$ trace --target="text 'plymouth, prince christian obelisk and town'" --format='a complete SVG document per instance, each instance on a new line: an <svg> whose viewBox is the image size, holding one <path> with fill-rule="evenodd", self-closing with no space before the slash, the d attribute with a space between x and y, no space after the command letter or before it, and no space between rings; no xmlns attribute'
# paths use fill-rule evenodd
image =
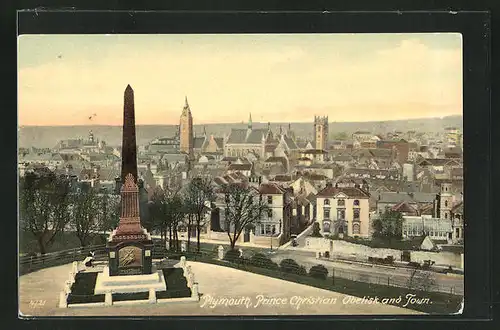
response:
<svg viewBox="0 0 500 330"><path fill-rule="evenodd" d="M122 147L121 190L121 212L118 226L113 232L108 240L109 272L109 276L120 275L128 275L151 274L152 270L152 251L153 245L150 234L142 227L140 222L139 197L139 191L137 179L137 153L135 123L134 92L129 84L127 85L124 95L124 113Z"/></svg>

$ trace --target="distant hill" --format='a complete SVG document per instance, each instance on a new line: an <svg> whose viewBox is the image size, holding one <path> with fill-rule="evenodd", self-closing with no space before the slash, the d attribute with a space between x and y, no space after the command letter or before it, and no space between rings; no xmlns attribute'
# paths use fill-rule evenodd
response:
<svg viewBox="0 0 500 330"><path fill-rule="evenodd" d="M97 139L106 141L109 146L121 146L122 126L25 126L19 128L19 147L32 147L45 148L54 147L61 139L80 138L86 138L91 129ZM400 131L405 132L411 130L423 132L441 132L447 127L454 127L463 128L462 116L450 116L442 118L429 118L405 120L373 122L330 122L329 127L331 137L343 131L349 135L360 130L383 134L392 131ZM137 145L145 145L152 140L158 137L173 136L176 129L176 125L137 125ZM247 128L247 123L232 123L222 124L194 125L195 135L201 135L205 126L207 134L212 134L216 136L223 136L229 133L232 128ZM292 123L291 128L298 137L313 139L313 122L307 123ZM288 123L271 123L271 129L275 132L279 131L280 125L285 132L288 128ZM253 123L253 128L267 128L267 123Z"/></svg>

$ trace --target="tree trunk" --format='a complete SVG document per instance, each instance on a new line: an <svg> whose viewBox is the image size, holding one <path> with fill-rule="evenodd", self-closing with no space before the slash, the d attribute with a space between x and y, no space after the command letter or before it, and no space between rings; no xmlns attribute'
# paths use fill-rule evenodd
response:
<svg viewBox="0 0 500 330"><path fill-rule="evenodd" d="M201 249L200 245L201 245L200 243L201 221L200 217L201 216L197 215L197 222L196 226L197 232L197 250L199 253Z"/></svg>
<svg viewBox="0 0 500 330"><path fill-rule="evenodd" d="M43 238L43 236L39 236L37 240L38 242L39 250L41 254L42 255L46 254L46 248Z"/></svg>
<svg viewBox="0 0 500 330"><path fill-rule="evenodd" d="M172 226L168 226L169 234L169 249L172 250L173 248L173 239L172 230Z"/></svg>
<svg viewBox="0 0 500 330"><path fill-rule="evenodd" d="M176 226L174 229L175 238L176 250L178 253L180 250L180 243L178 233L178 229Z"/></svg>
<svg viewBox="0 0 500 330"><path fill-rule="evenodd" d="M190 240L191 236L192 218L192 214L189 214L188 217L188 224L187 229L188 233L187 240L187 250L189 253L190 249Z"/></svg>

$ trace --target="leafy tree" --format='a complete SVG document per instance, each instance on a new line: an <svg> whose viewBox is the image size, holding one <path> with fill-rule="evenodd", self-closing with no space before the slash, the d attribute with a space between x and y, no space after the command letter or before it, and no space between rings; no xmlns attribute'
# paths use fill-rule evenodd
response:
<svg viewBox="0 0 500 330"><path fill-rule="evenodd" d="M374 237L386 239L390 240L395 239L400 240L402 237L403 215L399 212L390 210L386 210L381 216L373 221L372 225L374 230L373 235Z"/></svg>
<svg viewBox="0 0 500 330"><path fill-rule="evenodd" d="M232 249L227 251L224 257L224 260L234 263L241 261L240 252L237 250Z"/></svg>
<svg viewBox="0 0 500 330"><path fill-rule="evenodd" d="M283 259L280 263L280 270L286 273L289 273L299 275L307 275L307 271L306 271L305 267L298 265L296 261L292 259Z"/></svg>
<svg viewBox="0 0 500 330"><path fill-rule="evenodd" d="M245 185L237 184L232 184L224 186L223 190L224 198L225 226L225 230L230 240L231 249L235 249L235 245L243 230L259 223L262 216L269 208L267 204L262 199L257 190Z"/></svg>
<svg viewBox="0 0 500 330"><path fill-rule="evenodd" d="M347 140L349 137L347 133L345 132L340 132L336 133L333 137L334 140Z"/></svg>
<svg viewBox="0 0 500 330"><path fill-rule="evenodd" d="M328 275L328 271L325 266L321 265L316 265L312 267L311 267L309 271L309 275L312 277L320 279L326 280L326 279Z"/></svg>
<svg viewBox="0 0 500 330"><path fill-rule="evenodd" d="M313 226L313 230L311 236L312 237L323 237L320 232L320 226L318 222L314 222Z"/></svg>
<svg viewBox="0 0 500 330"><path fill-rule="evenodd" d="M205 215L210 208L209 207L215 200L215 194L213 189L211 180L207 178L194 178L189 184L187 188L186 195L186 201L191 214L193 214L196 228L197 236L197 251L200 251L200 236L201 230L205 224Z"/></svg>
<svg viewBox="0 0 500 330"><path fill-rule="evenodd" d="M249 260L249 264L253 266L258 267L274 270L277 270L279 267L276 263L271 260L268 256L262 253L255 253Z"/></svg>
<svg viewBox="0 0 500 330"><path fill-rule="evenodd" d="M19 201L20 223L21 229L32 233L36 238L39 248L40 254L45 254L47 250L54 242L55 238L58 234L63 232L70 218L70 192L71 186L69 180L57 177L53 174L41 175L31 173L27 173L20 181L19 194Z"/></svg>

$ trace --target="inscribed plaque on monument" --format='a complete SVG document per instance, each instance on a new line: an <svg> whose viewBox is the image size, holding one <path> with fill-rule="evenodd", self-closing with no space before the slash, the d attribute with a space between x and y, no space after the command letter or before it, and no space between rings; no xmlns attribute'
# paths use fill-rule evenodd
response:
<svg viewBox="0 0 500 330"><path fill-rule="evenodd" d="M128 246L119 250L119 266L120 268L131 267L137 267L142 265L142 251L140 248L133 246Z"/></svg>

